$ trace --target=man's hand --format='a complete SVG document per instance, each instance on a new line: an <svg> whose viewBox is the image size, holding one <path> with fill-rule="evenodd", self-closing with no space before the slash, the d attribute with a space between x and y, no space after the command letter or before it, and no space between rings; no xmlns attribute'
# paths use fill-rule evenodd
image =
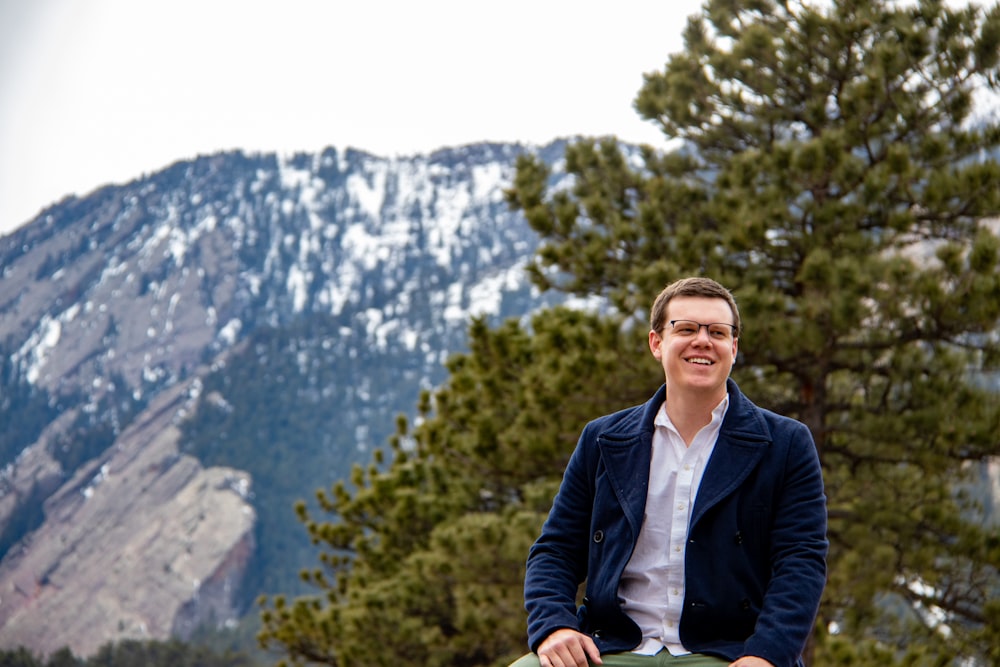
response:
<svg viewBox="0 0 1000 667"><path fill-rule="evenodd" d="M762 658L754 656L744 656L731 663L728 667L774 667L774 665L768 661Z"/></svg>
<svg viewBox="0 0 1000 667"><path fill-rule="evenodd" d="M568 628L563 628L553 632L540 644L537 653L542 667L588 667L588 658L596 665L602 664L599 650L590 636Z"/></svg>

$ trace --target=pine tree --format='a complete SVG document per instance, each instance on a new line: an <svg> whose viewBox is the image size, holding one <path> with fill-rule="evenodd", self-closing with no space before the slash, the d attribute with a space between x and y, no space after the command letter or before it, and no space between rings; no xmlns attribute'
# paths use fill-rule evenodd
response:
<svg viewBox="0 0 1000 667"><path fill-rule="evenodd" d="M84 667L84 661L74 656L68 647L63 647L51 654L45 663L45 667Z"/></svg>
<svg viewBox="0 0 1000 667"><path fill-rule="evenodd" d="M662 285L684 275L707 274L734 289L746 327L734 376L755 402L808 423L820 448L830 505L830 578L810 659L819 665L940 665L967 657L988 665L1000 661L1000 541L965 482L984 460L999 453L1000 243L994 230L1000 210L997 120L973 118L976 93L999 84L1000 10L950 9L940 2L834 1L821 6L765 0L712 0L687 24L685 52L671 56L663 71L647 74L635 107L671 140L663 149L622 147L614 138L575 141L565 153L573 188L550 193L545 165L538 159L523 158L508 197L545 240L531 273L539 285L606 300L605 316L560 310L538 314L526 328L510 321L495 330L474 322L469 353L452 359L446 386L422 398L418 424L400 422L390 461L377 459L317 498L325 520L300 507L300 515L320 552L320 567L304 574L317 596L264 599L262 640L297 664L388 665L403 660L432 665L503 665L525 649L520 579L526 547L535 536L584 421L646 399L663 378L646 351L643 314Z"/></svg>
<svg viewBox="0 0 1000 667"><path fill-rule="evenodd" d="M41 661L27 649L23 647L19 647L16 649L0 651L0 667L41 667Z"/></svg>
<svg viewBox="0 0 1000 667"><path fill-rule="evenodd" d="M470 329L470 351L448 361L450 376L444 387L421 398L421 422L412 427L401 417L388 467L379 455L368 468L357 467L351 480L340 482L318 496L319 507L333 518L319 521L301 504L298 512L320 550L321 566L302 575L320 594L287 601L281 596L263 599L261 644L281 650L292 664L361 665L394 665L403 657L414 664L448 666L505 665L527 650L522 591L525 556L545 516L564 467L586 419L644 400L662 382L656 363L635 353L622 357L619 347L624 336L635 346L645 340L644 331L621 332L616 322L564 308L538 313L528 329L511 320L492 330L480 319Z"/></svg>
<svg viewBox="0 0 1000 667"><path fill-rule="evenodd" d="M735 375L749 395L763 405L802 420L810 427L820 450L830 503L830 577L819 623L817 664L884 664L942 664L960 656L996 664L1000 642L1000 536L984 524L963 482L986 458L1000 453L998 384L1000 295L1000 166L997 161L1000 132L996 119L973 117L975 97L1000 85L1000 7L952 9L937 0L908 3L842 0L817 8L805 3L762 0L712 0L686 25L684 52L671 57L662 72L647 74L635 107L680 148L668 153L645 147L633 154L610 139L581 141L567 149L566 164L576 183L569 191L548 192L546 168L538 159L524 158L509 197L546 241L532 270L539 284L587 295L605 295L625 314L643 308L665 283L684 275L707 274L734 289L746 324Z"/></svg>

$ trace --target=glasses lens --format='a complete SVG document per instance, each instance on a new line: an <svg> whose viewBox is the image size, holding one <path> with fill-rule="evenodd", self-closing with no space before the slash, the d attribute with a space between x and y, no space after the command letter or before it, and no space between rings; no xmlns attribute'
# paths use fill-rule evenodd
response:
<svg viewBox="0 0 1000 667"><path fill-rule="evenodd" d="M679 336L693 336L697 334L699 330L699 326L696 322L684 320L677 320L672 322L672 329L674 333Z"/></svg>
<svg viewBox="0 0 1000 667"><path fill-rule="evenodd" d="M719 339L727 339L731 337L733 328L725 324L712 324L708 326L709 333L712 338Z"/></svg>

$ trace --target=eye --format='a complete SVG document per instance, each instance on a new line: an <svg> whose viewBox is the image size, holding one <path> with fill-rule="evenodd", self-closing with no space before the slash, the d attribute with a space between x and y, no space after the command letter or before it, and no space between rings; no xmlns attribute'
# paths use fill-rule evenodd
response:
<svg viewBox="0 0 1000 667"><path fill-rule="evenodd" d="M674 324L674 330L678 335L687 336L695 335L697 333L698 327L694 324L690 322L679 321Z"/></svg>

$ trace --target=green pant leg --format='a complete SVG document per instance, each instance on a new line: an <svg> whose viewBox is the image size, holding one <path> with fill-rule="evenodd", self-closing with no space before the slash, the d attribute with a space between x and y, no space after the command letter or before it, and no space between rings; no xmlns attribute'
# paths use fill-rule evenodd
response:
<svg viewBox="0 0 1000 667"><path fill-rule="evenodd" d="M668 651L664 650L655 656L638 655L630 652L606 654L602 656L603 667L721 667L730 664L728 660L703 654L691 654L680 656L672 656ZM511 667L540 667L540 663L536 654L530 653L523 656L509 666Z"/></svg>

